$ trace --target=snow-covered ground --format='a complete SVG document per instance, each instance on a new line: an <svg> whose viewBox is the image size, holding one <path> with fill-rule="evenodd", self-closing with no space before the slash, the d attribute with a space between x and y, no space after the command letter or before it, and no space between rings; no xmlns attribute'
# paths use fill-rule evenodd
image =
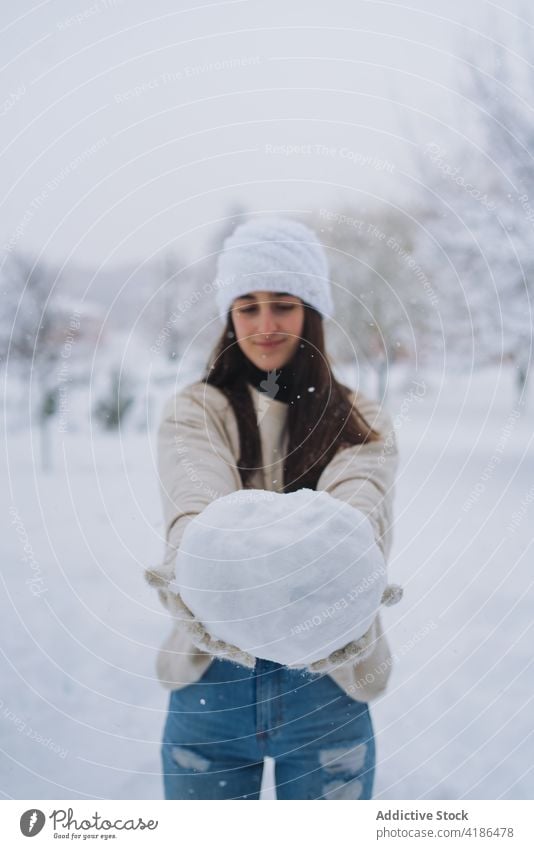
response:
<svg viewBox="0 0 534 849"><path fill-rule="evenodd" d="M533 597L531 567L534 514L533 405L517 408L511 372L494 369L472 377L440 374L398 377L390 391L389 406L396 420L402 462L397 486L395 539L389 578L405 585L405 601L384 613L396 661L390 689L373 707L379 761L375 794L381 798L532 798L532 623ZM2 474L3 599L1 625L0 743L3 753L0 788L6 798L162 798L159 747L167 696L154 677L155 650L168 630L168 616L142 578L143 568L157 562L162 552L162 522L154 461L154 436L134 431L122 435L51 432L55 458L50 472L38 470L39 434L24 429L4 435ZM266 770L265 797L272 795Z"/></svg>

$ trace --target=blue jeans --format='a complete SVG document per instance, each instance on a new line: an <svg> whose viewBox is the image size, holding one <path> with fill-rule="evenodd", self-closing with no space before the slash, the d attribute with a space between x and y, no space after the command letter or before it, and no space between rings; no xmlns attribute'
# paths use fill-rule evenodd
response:
<svg viewBox="0 0 534 849"><path fill-rule="evenodd" d="M198 681L171 692L162 745L165 799L259 799L264 755L275 759L276 799L372 799L375 764L374 733L367 704L353 700L329 676L291 669L271 661L258 659L253 670L223 659L215 658Z"/></svg>

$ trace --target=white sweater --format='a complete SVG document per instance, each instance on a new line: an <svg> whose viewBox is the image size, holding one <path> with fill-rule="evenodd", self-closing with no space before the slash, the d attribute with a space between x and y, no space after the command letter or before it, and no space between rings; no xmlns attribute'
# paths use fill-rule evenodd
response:
<svg viewBox="0 0 534 849"><path fill-rule="evenodd" d="M161 601L173 612L174 608L164 587L174 576L176 554L187 523L213 500L242 488L237 463L239 456L239 434L234 412L227 398L217 388L198 382L185 388L166 402L158 432L158 469L165 525L166 547L162 565L146 572L147 580L159 589ZM377 542L387 561L392 543L392 505L398 458L396 441L391 419L379 406L359 393L352 396L355 405L371 426L382 435L381 441L348 447L339 451L321 473L316 488L344 501L361 510L371 521ZM268 396L249 385L257 416L262 446L262 464L249 481L247 488L283 491L283 461L287 447L287 405ZM384 691L391 671L392 660L379 614L371 631L372 652L360 663L348 660L338 664L327 673L354 700L369 701ZM180 688L199 679L213 659L213 654L196 647L182 621L175 618L171 632L158 653L157 669L159 680L168 689Z"/></svg>

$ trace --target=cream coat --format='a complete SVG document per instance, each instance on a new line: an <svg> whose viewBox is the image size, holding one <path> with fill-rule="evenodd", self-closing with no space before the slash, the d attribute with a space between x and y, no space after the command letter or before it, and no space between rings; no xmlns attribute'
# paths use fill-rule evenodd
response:
<svg viewBox="0 0 534 849"><path fill-rule="evenodd" d="M159 653L157 663L158 677L164 687L175 690L198 680L216 655L229 657L239 661L239 652L219 641L210 643L210 638L193 641L181 615L181 600L165 589L174 576L176 554L187 523L213 500L242 488L240 477L236 466L239 455L238 427L232 407L221 391L199 381L187 387L167 401L163 410L157 441L158 468L165 526L166 549L162 565L145 573L149 583L158 588L161 601L173 615L172 630ZM341 449L321 473L316 488L352 505L367 515L373 526L375 538L387 561L392 545L392 509L395 476L398 463L397 445L391 419L378 405L359 393L353 393L353 402L372 427L381 433L382 441ZM369 701L384 691L390 674L392 659L379 614L366 640L365 659L357 662L342 650L315 668L323 668L342 689L356 701ZM249 386L256 411L262 445L263 463L246 488L283 491L283 460L287 447L287 405ZM201 644L211 651L200 649Z"/></svg>

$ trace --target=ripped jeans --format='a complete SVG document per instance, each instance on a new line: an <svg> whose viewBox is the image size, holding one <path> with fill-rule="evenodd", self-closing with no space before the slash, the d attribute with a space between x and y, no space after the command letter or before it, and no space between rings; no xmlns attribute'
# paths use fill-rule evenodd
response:
<svg viewBox="0 0 534 849"><path fill-rule="evenodd" d="M328 676L288 668L272 661L258 659L253 670L224 659L215 658L198 681L171 692L161 751L165 799L260 799L264 755L274 758L277 799L371 799L375 767L375 748L373 728L367 704L353 700Z"/></svg>

